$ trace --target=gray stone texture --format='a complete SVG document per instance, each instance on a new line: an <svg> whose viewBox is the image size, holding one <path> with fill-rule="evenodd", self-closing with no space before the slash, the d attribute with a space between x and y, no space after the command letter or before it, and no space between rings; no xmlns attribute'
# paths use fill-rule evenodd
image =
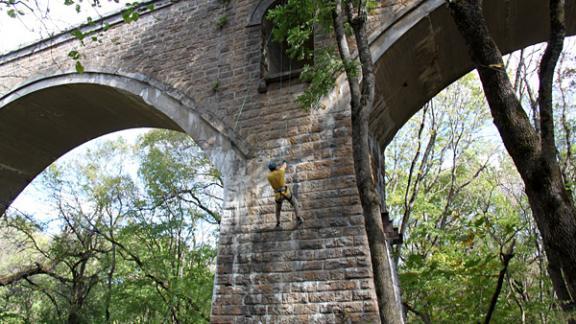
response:
<svg viewBox="0 0 576 324"><path fill-rule="evenodd" d="M379 321L372 279L370 257L353 169L349 110L345 80L341 76L333 92L324 99L325 109L306 112L295 101L306 85L296 79L269 84L266 93L259 93L261 46L260 28L253 18L266 0L235 0L228 7L218 0L186 0L156 1L158 9L131 24L116 23L119 17L107 18L115 24L95 42L86 41L86 47L64 34L0 57L0 201L6 206L42 170L65 152L93 138L115 130L143 126L168 128L187 132L204 148L213 162L223 173L225 185L225 213L221 227L212 314L212 323L367 323ZM448 84L470 70L471 66L462 43L441 0L420 1L408 0L396 6L385 5L371 16L372 47L377 66L377 103L370 126L375 142L382 147L389 142L397 130L428 100ZM491 27L498 31L497 39L506 52L543 40L546 36L544 0L486 0ZM287 205L282 212L282 230L274 230L275 221L273 195L266 181L267 161L284 159L289 162L288 179L299 201L304 225L296 229L293 212ZM74 61L67 57L68 51L78 48L87 73L74 74ZM329 44L329 37L317 35L316 46ZM568 1L568 17L575 17L574 1ZM222 29L217 26L218 17L228 16L228 22ZM570 32L574 32L576 19L568 19Z"/></svg>

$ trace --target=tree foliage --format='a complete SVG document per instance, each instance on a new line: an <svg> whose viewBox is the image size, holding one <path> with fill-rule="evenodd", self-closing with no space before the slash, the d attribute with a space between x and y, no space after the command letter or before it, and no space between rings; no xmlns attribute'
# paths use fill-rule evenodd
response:
<svg viewBox="0 0 576 324"><path fill-rule="evenodd" d="M404 245L397 249L404 305L408 313L408 322L484 322L491 305L494 309L490 322L507 323L560 322L564 320L549 277L542 239L533 218L522 180L496 134L477 77L470 73L435 98L400 131L386 151L388 202L391 213L404 231ZM567 180L574 177L568 173L574 161L571 151L573 144L573 129L576 116L570 112L571 102L561 98L574 98L571 62L570 54L565 54L558 69L554 91L561 94L555 104L557 110L563 113L556 116L559 139L560 163L565 167ZM517 78L515 89L528 108L534 88L534 66L542 52L540 45L512 55L507 61L509 72ZM492 305L500 276L503 280L496 302Z"/></svg>
<svg viewBox="0 0 576 324"><path fill-rule="evenodd" d="M201 153L200 149L184 134L168 131L154 130L140 136L134 145L122 140L102 142L88 150L82 159L61 162L53 165L42 174L40 181L52 207L53 215L30 215L12 209L2 221L2 228L10 239L17 238L18 260L3 260L0 276L1 320L7 323L44 322L195 322L209 322L215 252L216 231L219 220L222 183L218 173Z"/></svg>

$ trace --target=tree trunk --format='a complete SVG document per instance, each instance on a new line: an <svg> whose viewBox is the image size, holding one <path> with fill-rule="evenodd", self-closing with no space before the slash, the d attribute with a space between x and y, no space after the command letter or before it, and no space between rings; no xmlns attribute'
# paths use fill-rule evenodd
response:
<svg viewBox="0 0 576 324"><path fill-rule="evenodd" d="M501 53L490 35L482 13L481 0L449 1L450 11L469 48L471 57L477 68L494 121L506 148L522 178L532 211L543 240L544 246L552 271L549 272L558 296L563 307L573 305L576 294L576 211L562 179L554 145L554 135L551 99L551 90L543 89L552 78L548 74L553 71L556 63L555 56L561 51L563 18L563 0L551 0L551 40L541 66L540 77L540 119L542 139L538 136L516 96L504 67Z"/></svg>
<svg viewBox="0 0 576 324"><path fill-rule="evenodd" d="M67 319L67 324L77 324L81 323L81 318L78 313L78 310L74 308L71 308Z"/></svg>
<svg viewBox="0 0 576 324"><path fill-rule="evenodd" d="M380 210L379 200L372 177L369 140L368 116L373 105L375 84L374 68L371 56L366 30L367 14L364 1L358 2L359 10L356 16L352 7L352 2L338 0L335 7L333 19L340 55L345 65L351 96L353 156L356 180L364 216L373 269L374 281L382 323L404 323L402 308L394 283L393 268L389 246L386 240ZM349 70L353 62L345 35L344 24L345 19L349 22L353 29L362 68L362 81Z"/></svg>

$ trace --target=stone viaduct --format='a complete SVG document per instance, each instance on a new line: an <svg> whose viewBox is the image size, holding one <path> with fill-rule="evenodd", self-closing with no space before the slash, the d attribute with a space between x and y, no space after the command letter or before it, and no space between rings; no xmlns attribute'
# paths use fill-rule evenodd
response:
<svg viewBox="0 0 576 324"><path fill-rule="evenodd" d="M325 109L307 112L299 108L295 99L306 85L294 78L277 75L262 75L263 16L274 0L235 0L228 3L218 0L156 0L154 12L144 11L137 22L126 25L118 14L83 29L97 32L105 22L112 27L95 42L86 41L84 48L68 32L0 56L0 211L6 208L31 180L53 161L71 149L91 139L113 131L136 127L159 127L186 132L202 147L225 177L225 215L221 227L217 270L213 298L212 323L293 323L378 322L378 310L373 286L369 251L353 171L349 113L346 84L341 78L333 91L324 101ZM377 66L377 104L369 125L375 142L382 150L402 125L439 91L472 69L467 53L446 8L445 0L407 0L403 5L383 6L373 14L371 28L372 53ZM484 5L490 27L504 53L546 40L548 28L548 0L485 0ZM299 198L305 225L294 230L293 214L284 211L282 230L273 230L275 222L272 193L266 182L266 162L272 159L289 161L291 182ZM74 73L74 61L66 55L77 47L83 54L84 74ZM574 1L568 0L567 14L570 34L576 30L576 11ZM227 24L217 23L222 16L227 17ZM262 89L262 80L267 80L266 89Z"/></svg>

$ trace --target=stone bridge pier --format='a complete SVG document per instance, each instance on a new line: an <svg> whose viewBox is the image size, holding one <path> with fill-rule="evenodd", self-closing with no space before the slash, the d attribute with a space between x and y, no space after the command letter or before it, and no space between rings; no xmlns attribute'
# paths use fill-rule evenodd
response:
<svg viewBox="0 0 576 324"><path fill-rule="evenodd" d="M154 0L155 11L143 9L139 21L124 24L120 15L112 15L80 30L98 38L96 42L85 40L84 47L67 32L0 56L0 211L4 210L34 177L64 153L89 140L113 131L137 127L157 127L186 132L200 145L223 174L225 186L225 212L221 226L211 321L215 323L377 323L379 318L371 270L370 253L356 187L352 156L350 118L346 81L340 77L334 90L324 100L324 109L304 111L295 100L306 85L297 79L297 71L274 63L266 36L265 11L277 2L272 0L237 0L229 2L217 0ZM386 5L374 12L370 25L373 56L377 66L377 105L372 113L370 127L374 143L382 151L400 127L439 91L472 68L464 46L450 18L443 0L409 0L393 6ZM546 40L548 0L484 0L488 21L504 53ZM282 213L281 229L275 229L273 194L266 181L268 160L289 162L288 179L299 201L304 224L296 228L295 217L288 205ZM566 0L570 34L576 27L574 0ZM85 72L79 75L74 69L76 62L67 55L73 50L79 50ZM314 46L326 45L326 37L316 37Z"/></svg>

